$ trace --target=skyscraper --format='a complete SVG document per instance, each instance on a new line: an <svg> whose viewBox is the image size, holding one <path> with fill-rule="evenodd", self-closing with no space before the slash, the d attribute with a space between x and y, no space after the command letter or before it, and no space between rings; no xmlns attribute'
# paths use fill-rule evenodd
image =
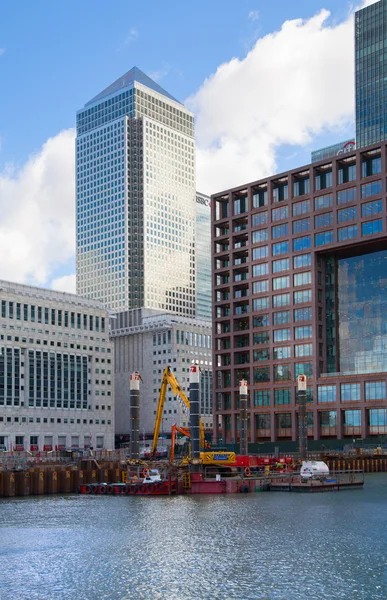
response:
<svg viewBox="0 0 387 600"><path fill-rule="evenodd" d="M212 317L212 297L211 274L211 205L209 197L201 193L197 193L196 198L196 269L197 285L196 314L197 318L211 321Z"/></svg>
<svg viewBox="0 0 387 600"><path fill-rule="evenodd" d="M83 296L98 299L115 311L144 307L171 312L182 316L195 317L196 274L195 259L195 228L196 210L194 120L193 115L178 101L136 67L135 67L87 103L77 114L76 166L77 240L77 293Z"/></svg>
<svg viewBox="0 0 387 600"><path fill-rule="evenodd" d="M387 33L387 0L381 0L356 12L355 17L355 91L356 113L356 147L361 148L385 140L387 136L387 111L386 107L387 89L387 54L385 44Z"/></svg>

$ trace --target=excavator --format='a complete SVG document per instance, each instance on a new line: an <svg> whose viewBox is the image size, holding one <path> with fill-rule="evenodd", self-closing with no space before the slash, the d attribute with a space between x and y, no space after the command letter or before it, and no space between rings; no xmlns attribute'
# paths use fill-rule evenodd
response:
<svg viewBox="0 0 387 600"><path fill-rule="evenodd" d="M155 456L163 415L165 399L168 385L170 386L174 394L180 397L188 413L190 412L190 402L176 379L174 374L168 365L163 372L155 423L153 439L151 451L151 458ZM235 463L236 457L234 452L201 452L200 455L203 464L230 464ZM201 448L205 449L204 425L200 419L200 440ZM184 428L184 435L190 436L189 429ZM171 449L174 457L174 440ZM176 431L174 435L176 436Z"/></svg>
<svg viewBox="0 0 387 600"><path fill-rule="evenodd" d="M207 451L199 453L203 464L210 465L218 464L219 465L228 465L235 464L236 456L234 452L216 452ZM171 430L171 442L170 461L173 462L175 455L175 446L177 434L178 432L190 439L190 429L173 424ZM204 448L207 450L211 445L206 441L204 441Z"/></svg>

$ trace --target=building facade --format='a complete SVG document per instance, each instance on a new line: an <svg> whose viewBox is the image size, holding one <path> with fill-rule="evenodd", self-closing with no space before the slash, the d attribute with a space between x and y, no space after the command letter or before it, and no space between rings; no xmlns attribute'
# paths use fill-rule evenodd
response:
<svg viewBox="0 0 387 600"><path fill-rule="evenodd" d="M195 231L196 209L194 121L192 114L184 106L135 67L86 104L77 114L76 167L77 247L77 294L96 299L115 312L142 307L151 308L189 317L195 316L196 285L195 258Z"/></svg>
<svg viewBox="0 0 387 600"><path fill-rule="evenodd" d="M249 428L250 441L297 440L296 377L304 373L308 379L308 434L311 439L367 438L387 434L387 394L387 241L386 218L386 143L335 157L212 196L212 232L214 307L214 422L221 424L218 433L229 443L239 438L238 383L245 378L250 387Z"/></svg>
<svg viewBox="0 0 387 600"><path fill-rule="evenodd" d="M197 192L196 197L196 280L197 284L196 307L196 318L211 321L212 317L212 291L211 268L211 220L210 197Z"/></svg>
<svg viewBox="0 0 387 600"><path fill-rule="evenodd" d="M387 0L381 0L360 10L355 13L355 98L356 120L356 145L360 148L385 140L387 136L387 114L386 107L387 85L387 53L385 47L387 35Z"/></svg>
<svg viewBox="0 0 387 600"><path fill-rule="evenodd" d="M200 389L201 413L204 426L208 429L212 429L212 371L211 322L184 318L145 309L120 312L112 322L111 338L115 347L116 432L118 443L129 435L129 381L130 373L136 370L140 373L142 380L140 387L140 434L148 438L153 433L163 371L169 364L177 380L185 394L189 397L189 367L192 361L198 362L201 368ZM168 388L165 402L161 433L169 434L173 423L183 426L189 426L189 419L181 400Z"/></svg>
<svg viewBox="0 0 387 600"><path fill-rule="evenodd" d="M1 315L0 319L0 448L4 450L45 450L87 448L114 449L114 406L113 345L108 336L108 313L98 302L67 294L8 282L0 280Z"/></svg>
<svg viewBox="0 0 387 600"><path fill-rule="evenodd" d="M353 151L356 147L355 140L351 139L343 142L337 143L311 152L311 163L318 162L322 160L326 160L335 156L339 156Z"/></svg>

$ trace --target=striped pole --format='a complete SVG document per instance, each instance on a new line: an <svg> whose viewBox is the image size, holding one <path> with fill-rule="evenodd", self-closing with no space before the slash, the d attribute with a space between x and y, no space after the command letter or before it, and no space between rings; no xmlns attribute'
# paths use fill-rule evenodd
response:
<svg viewBox="0 0 387 600"><path fill-rule="evenodd" d="M194 364L190 366L190 389L189 393L190 407L190 429L191 435L192 457L194 459L200 459L200 409L199 386L199 381L200 375L199 366Z"/></svg>
<svg viewBox="0 0 387 600"><path fill-rule="evenodd" d="M135 370L130 376L130 458L135 459L139 459L139 422L140 400L140 385L141 375Z"/></svg>

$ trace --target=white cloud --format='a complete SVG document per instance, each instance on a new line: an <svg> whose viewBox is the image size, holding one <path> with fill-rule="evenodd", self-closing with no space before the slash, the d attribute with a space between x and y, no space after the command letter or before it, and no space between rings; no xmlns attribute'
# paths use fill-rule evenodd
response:
<svg viewBox="0 0 387 600"><path fill-rule="evenodd" d="M340 24L333 26L326 24L330 13L324 10L307 20L298 19L284 22L280 30L257 40L254 46L242 60L235 58L223 64L203 84L196 94L186 102L196 115L197 157L197 187L208 194L263 177L276 171L276 148L282 144L306 145L316 133L333 130L340 139L340 129L353 122L354 100L354 87L353 14Z"/></svg>
<svg viewBox="0 0 387 600"><path fill-rule="evenodd" d="M253 10L249 12L248 19L252 21L254 21L258 19L259 17L259 11L255 10Z"/></svg>
<svg viewBox="0 0 387 600"><path fill-rule="evenodd" d="M71 275L66 275L52 280L50 287L55 290L75 294L76 292L76 274L69 274Z"/></svg>
<svg viewBox="0 0 387 600"><path fill-rule="evenodd" d="M129 33L125 39L124 42L124 46L125 46L134 42L138 39L139 35L139 34L138 30L134 27L132 27L129 32Z"/></svg>
<svg viewBox="0 0 387 600"><path fill-rule="evenodd" d="M154 71L149 73L149 77L155 81L158 82L166 76L167 76L170 71L170 65L168 64L164 64L164 66L160 69L158 71Z"/></svg>
<svg viewBox="0 0 387 600"><path fill-rule="evenodd" d="M0 48L0 56L2 56L5 52L6 49L4 48Z"/></svg>
<svg viewBox="0 0 387 600"><path fill-rule="evenodd" d="M9 166L0 174L0 278L20 282L30 283L45 286L59 265L67 263L74 255L75 243L75 235L74 231L75 213L74 130L66 130L47 140L38 153L30 157L26 164L20 168Z"/></svg>

